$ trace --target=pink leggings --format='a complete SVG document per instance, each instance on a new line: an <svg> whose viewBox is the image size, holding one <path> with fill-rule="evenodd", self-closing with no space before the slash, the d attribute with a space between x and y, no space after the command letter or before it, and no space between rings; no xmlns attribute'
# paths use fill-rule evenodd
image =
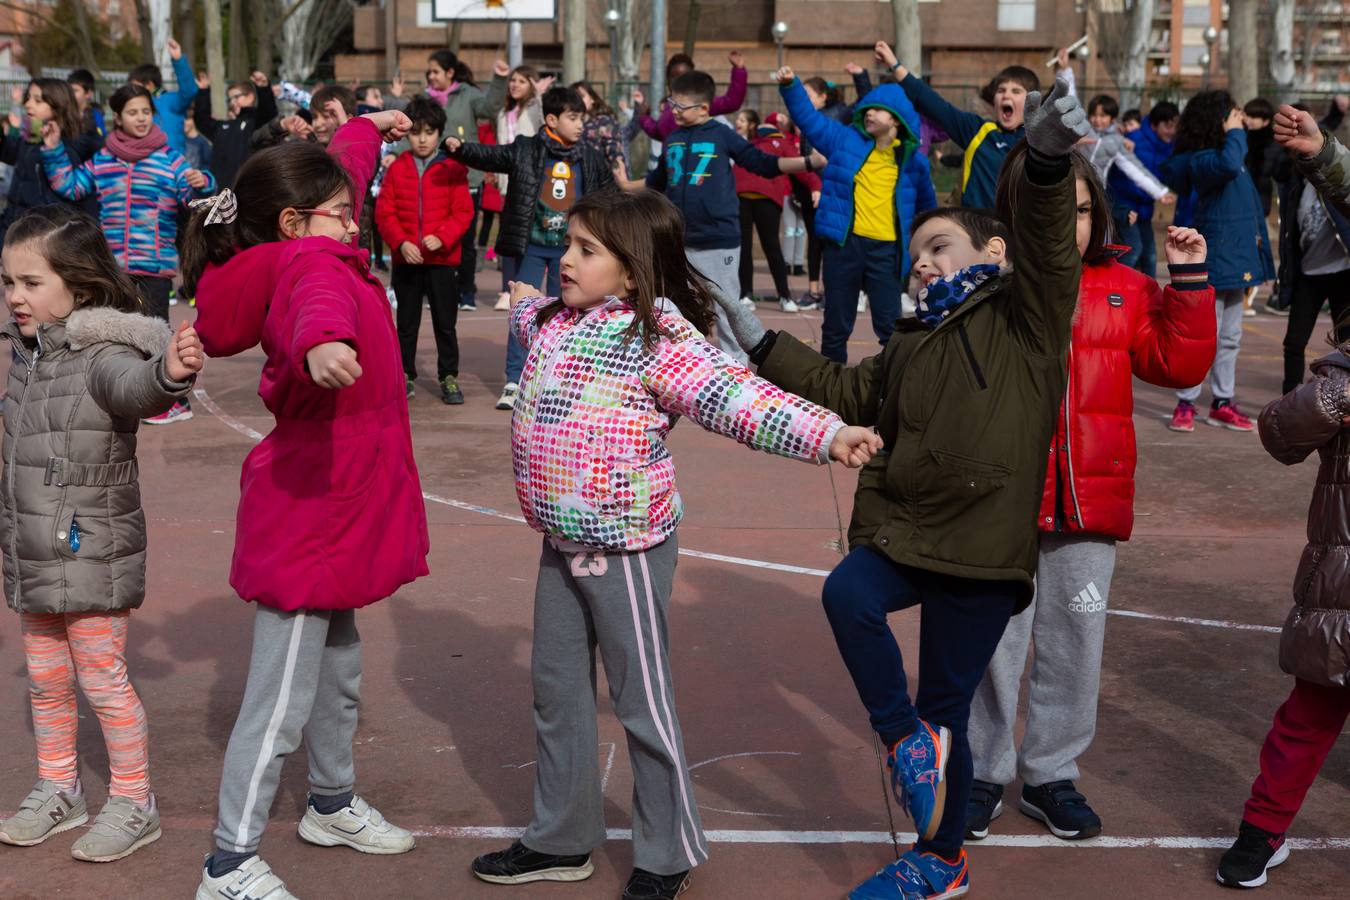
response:
<svg viewBox="0 0 1350 900"><path fill-rule="evenodd" d="M73 788L78 780L77 742L78 722L76 691L77 681L103 729L110 766L109 796L123 796L144 807L151 797L148 775L148 730L144 709L128 677L125 656L130 612L109 613L49 614L21 613L21 621L30 685L32 714L37 746L40 778L50 780L63 789Z"/></svg>

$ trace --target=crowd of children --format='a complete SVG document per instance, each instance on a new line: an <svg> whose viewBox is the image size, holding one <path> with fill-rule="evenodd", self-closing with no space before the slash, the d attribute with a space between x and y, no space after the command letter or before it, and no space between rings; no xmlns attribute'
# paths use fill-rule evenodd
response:
<svg viewBox="0 0 1350 900"><path fill-rule="evenodd" d="M259 392L277 425L244 461L230 586L256 606L247 688L223 761L214 849L203 865L196 900L284 900L294 897L258 853L286 756L306 743L310 792L298 834L310 844L400 855L416 841L355 792L353 753L363 661L356 613L428 573L429 538L410 430L423 304L430 308L440 400L463 405L457 316L474 308L478 250L494 230L507 332L500 409L511 410L514 481L526 522L543 537L534 606L533 699L538 748L533 818L521 839L472 861L474 876L497 884L585 880L605 833L595 736L597 650L634 766L634 860L625 900L675 898L708 855L676 710L667 625L683 505L666 439L680 416L752 448L811 463L860 467L846 556L823 586L825 618L886 757L892 791L919 835L913 847L852 890L850 898L954 898L970 888L965 842L987 837L1015 778L1020 810L1066 841L1093 837L1105 826L1075 782L1095 729L1107 607L1118 544L1132 534L1135 452L1132 378L1178 391L1170 429L1189 433L1208 378L1211 426L1256 431L1234 396L1243 320L1256 289L1277 279L1266 221L1278 192L1281 260L1271 308L1288 308L1283 397L1260 414L1261 441L1281 463L1323 458L1280 664L1297 679L1267 738L1236 842L1219 863L1221 883L1254 888L1289 854L1283 837L1350 711L1344 608L1350 357L1342 343L1304 378L1304 352L1323 302L1331 302L1336 340L1350 336L1350 152L1327 133L1346 109L1339 100L1319 123L1306 107L1237 102L1221 89L1123 114L1109 94L1079 103L1065 53L1048 97L1032 69L1007 66L983 90L992 119L955 107L878 41L880 85L854 64L855 103L825 81L778 70L782 111L744 110L748 73L736 52L726 93L684 53L668 60L669 97L625 121L587 81L561 86L529 67L496 62L488 88L448 49L430 55L421 93L326 84L310 94L257 73L226 88L227 120L212 117L211 87L170 40L176 90L143 65L99 107L90 73L35 79L15 99L0 151L13 170L0 230L11 348L0 515L7 603L21 616L40 780L0 831L0 842L29 847L89 821L75 747L77 683L102 725L110 768L109 801L70 853L84 861L119 860L161 837L144 710L126 672L129 613L144 601L147 548L136 461L136 426L189 419L188 392L205 359L263 347ZM752 248L757 232L780 313L822 308L818 349L757 319ZM911 692L888 614L921 607L917 689ZM955 200L940 206L928 158L947 137L961 150ZM628 144L639 128L659 144L648 173L630 173ZM848 341L864 308L879 346L850 367ZM1154 214L1176 204L1162 247L1170 284L1158 286ZM1013 740L1027 650L1033 656L1025 735ZM196 302L195 324L167 325L178 293ZM809 275L808 293L792 298L791 273ZM784 219L801 255L779 244Z"/></svg>

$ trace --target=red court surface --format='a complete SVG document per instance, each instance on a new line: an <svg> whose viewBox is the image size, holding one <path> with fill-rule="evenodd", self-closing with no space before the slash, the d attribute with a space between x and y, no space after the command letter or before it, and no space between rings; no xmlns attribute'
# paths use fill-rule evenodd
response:
<svg viewBox="0 0 1350 900"><path fill-rule="evenodd" d="M1315 466L1282 467L1264 455L1257 437L1198 426L1194 435L1173 435L1163 426L1172 395L1140 386L1137 415L1141 456L1136 537L1119 553L1102 682L1099 732L1079 785L1106 821L1102 839L1064 844L1011 808L970 852L974 898L1218 897L1214 868L1236 827L1269 718L1291 684L1276 666L1277 632L1288 606ZM587 883L506 888L477 883L467 869L473 855L502 846L529 820L534 750L529 675L532 592L540 539L517 521L509 452L509 414L491 408L502 381L505 315L484 308L460 315L465 407L443 407L426 377L411 412L432 537L431 575L357 616L365 646L364 696L357 752L359 790L393 820L418 831L419 847L408 856L376 858L303 844L294 833L305 796L305 755L290 758L262 853L301 898L616 898L632 864L626 833L631 784L622 731L603 700L599 731L611 840L596 852L597 872ZM689 760L712 853L687 896L701 898L836 898L892 857L881 779L867 722L818 608L822 574L837 562L840 521L847 522L855 476L755 454L684 422L671 440L688 509L671 617L672 659ZM227 586L240 461L271 423L256 394L259 352L235 358L209 361L191 423L141 431L142 484L150 529L149 599L133 620L130 666L152 723L152 776L164 816L164 839L124 861L100 867L71 860L68 834L31 849L0 847L0 898L191 898L212 830L221 758L244 688L253 613ZM1334 750L1293 831L1295 851L1260 897L1343 897L1350 870L1350 747ZM36 778L17 616L0 618L0 706L9 725L0 731L0 810L13 810ZM1252 414L1276 394L1284 319L1249 318L1239 367L1240 399ZM104 799L108 767L97 722L85 709L81 724L84 781L95 811ZM811 337L820 315L766 313L771 324ZM891 620L911 660L919 616L908 612ZM851 353L869 353L870 332L862 316ZM424 327L420 368L434 372L430 336Z"/></svg>

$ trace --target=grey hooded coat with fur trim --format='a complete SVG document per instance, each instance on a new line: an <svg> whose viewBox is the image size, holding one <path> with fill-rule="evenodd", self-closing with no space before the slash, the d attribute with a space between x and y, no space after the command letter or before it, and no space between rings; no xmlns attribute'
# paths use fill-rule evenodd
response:
<svg viewBox="0 0 1350 900"><path fill-rule="evenodd" d="M0 482L0 544L3 548L4 589L9 607L22 612L60 613L112 611L140 607L145 591L146 528L138 484L136 434L140 419L164 412L190 389L190 383L173 383L165 372L162 353L172 334L166 321L100 307L75 310L63 323L40 324L36 339L25 339L12 319L0 331L14 349L4 410L3 478Z"/></svg>

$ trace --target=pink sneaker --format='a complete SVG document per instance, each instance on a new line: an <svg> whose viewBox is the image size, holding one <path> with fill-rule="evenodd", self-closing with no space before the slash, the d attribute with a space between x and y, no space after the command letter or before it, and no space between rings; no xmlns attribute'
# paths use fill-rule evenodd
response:
<svg viewBox="0 0 1350 900"><path fill-rule="evenodd" d="M1184 401L1179 401L1175 409L1168 427L1175 432L1194 432L1194 427L1195 408L1191 403Z"/></svg>
<svg viewBox="0 0 1350 900"><path fill-rule="evenodd" d="M142 422L149 425L166 425L187 420L194 417L190 407L180 402L176 402L168 411L154 417L143 419Z"/></svg>
<svg viewBox="0 0 1350 900"><path fill-rule="evenodd" d="M1228 402L1216 408L1212 408L1205 420L1206 424L1217 427L1221 427L1240 432L1250 432L1255 430L1255 423L1239 411L1235 404Z"/></svg>

